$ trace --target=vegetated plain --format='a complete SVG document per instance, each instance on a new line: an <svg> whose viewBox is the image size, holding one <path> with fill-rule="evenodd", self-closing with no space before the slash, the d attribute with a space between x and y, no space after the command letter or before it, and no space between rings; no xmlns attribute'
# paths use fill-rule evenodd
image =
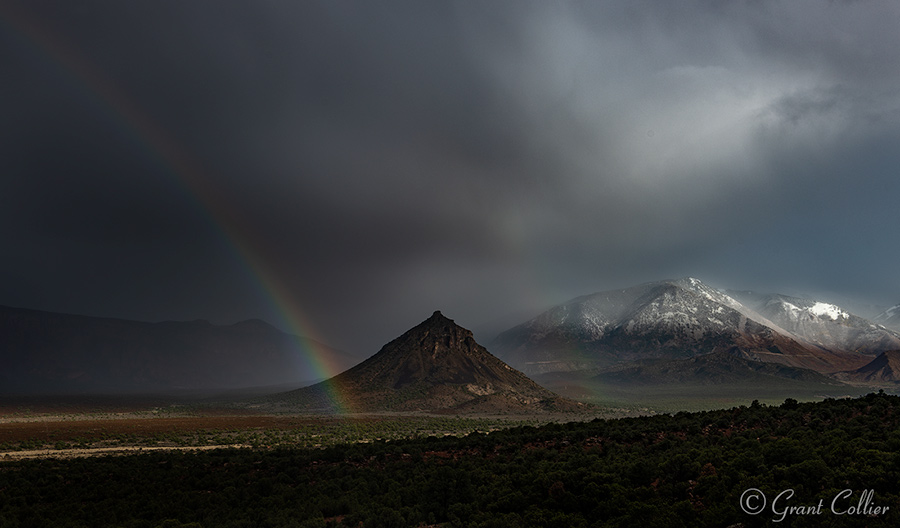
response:
<svg viewBox="0 0 900 528"><path fill-rule="evenodd" d="M343 443L366 442L427 436L464 435L473 432L486 432L517 425L540 425L548 422L632 415L627 411L597 410L583 414L565 413L537 416L452 416L423 413L378 413L343 415L294 414L267 414L223 401L176 400L152 396L123 398L95 396L67 396L54 398L36 397L3 398L4 402L0 407L0 458L60 457L126 452L133 448L183 449L234 446L269 448L282 446L318 448Z"/></svg>
<svg viewBox="0 0 900 528"><path fill-rule="evenodd" d="M869 388L852 386L833 388L829 391L817 390L809 388L773 387L763 390L757 390L754 398L754 386L747 384L735 384L728 386L721 386L712 391L707 385L691 385L657 386L639 388L608 386L598 388L596 394L593 398L586 400L601 406L612 406L627 410L641 411L645 413L673 413L681 411L698 411L730 408L746 404L755 400L767 405L777 405L789 398L810 402L822 400L826 398L857 397L870 392Z"/></svg>
<svg viewBox="0 0 900 528"><path fill-rule="evenodd" d="M131 448L183 449L238 446L251 447L321 447L347 443L488 432L515 426L630 417L687 411L704 411L737 407L755 401L768 405L777 405L789 398L801 401L820 401L826 398L858 397L875 390L871 386L842 384L826 386L820 384L781 379L769 384L756 382L652 384L641 386L603 382L587 374L558 373L536 376L541 383L559 394L593 405L582 412L564 412L536 415L508 413L459 415L418 412L376 412L336 415L265 411L250 406L241 397L217 398L177 395L130 395L0 396L0 459L7 453L11 458L80 456L126 452Z"/></svg>
<svg viewBox="0 0 900 528"><path fill-rule="evenodd" d="M769 382L735 380L713 384L700 382L660 383L641 385L600 381L582 373L555 373L535 376L536 380L551 390L563 396L599 406L646 414L723 409L747 404L755 400L770 405L779 404L788 398L804 401L820 401L826 398L858 397L882 388L864 385L841 384L827 385L787 379L775 379Z"/></svg>
<svg viewBox="0 0 900 528"><path fill-rule="evenodd" d="M275 441L278 446L186 452L154 452L110 457L0 460L0 526L108 527L151 528L165 527L484 526L897 526L900 516L900 397L881 393L854 399L830 399L806 404L789 399L777 406L754 403L724 410L532 425L493 424L495 431L481 432L491 421L427 417L337 421L336 430L360 429L361 437L394 427L396 438L352 443L344 439L315 447ZM753 487L771 499L786 489L794 490L791 506L826 503L821 513L785 515L779 523L780 510L769 508L754 516L740 509L740 495ZM465 424L457 435L438 435L428 425ZM848 513L868 490L873 494L864 512ZM851 494L837 502L838 514L828 507L846 489Z"/></svg>

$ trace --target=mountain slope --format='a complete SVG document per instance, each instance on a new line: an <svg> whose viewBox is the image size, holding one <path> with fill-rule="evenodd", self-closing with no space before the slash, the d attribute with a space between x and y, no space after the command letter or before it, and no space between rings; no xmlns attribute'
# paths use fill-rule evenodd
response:
<svg viewBox="0 0 900 528"><path fill-rule="evenodd" d="M431 317L384 346L378 353L353 368L319 384L287 393L269 401L299 409L318 411L350 410L355 411L405 411L534 412L575 409L582 405L561 398L540 386L491 354L474 340L472 333L436 311Z"/></svg>
<svg viewBox="0 0 900 528"><path fill-rule="evenodd" d="M869 361L870 357L852 351L828 349L800 338L724 293L709 287L696 279L652 282L626 289L599 293L574 299L500 335L490 344L498 356L527 373L580 370L655 358L685 358L717 351L732 351L746 358L827 372L856 368Z"/></svg>
<svg viewBox="0 0 900 528"><path fill-rule="evenodd" d="M346 367L354 362L347 355L314 341L286 334L262 321L254 320L220 326L204 321L152 323L64 314L6 307L0 308L0 392L149 392L179 389L219 389L294 383L319 376L309 365L309 354L312 349L320 360Z"/></svg>
<svg viewBox="0 0 900 528"><path fill-rule="evenodd" d="M860 353L873 356L886 350L900 349L900 334L879 326L868 320L857 316L838 306L814 300L775 294L753 296L745 301L752 309L785 330L809 343L826 349Z"/></svg>
<svg viewBox="0 0 900 528"><path fill-rule="evenodd" d="M769 383L778 383L788 380L807 382L833 386L842 384L834 380L811 370L792 367L776 363L768 363L749 360L723 351L682 359L656 361L609 370L596 375L593 379L600 382L632 386L639 385L663 385L685 383L704 385L716 385L740 382Z"/></svg>
<svg viewBox="0 0 900 528"><path fill-rule="evenodd" d="M879 384L889 383L892 384L900 384L900 350L892 350L884 352L867 365L853 371L838 373L837 378L851 382Z"/></svg>
<svg viewBox="0 0 900 528"><path fill-rule="evenodd" d="M900 331L900 304L886 310L874 318L873 322L894 330Z"/></svg>

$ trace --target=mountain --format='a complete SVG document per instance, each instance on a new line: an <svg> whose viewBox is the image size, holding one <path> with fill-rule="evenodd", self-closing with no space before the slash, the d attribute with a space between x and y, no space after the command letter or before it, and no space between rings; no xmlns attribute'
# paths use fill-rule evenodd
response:
<svg viewBox="0 0 900 528"><path fill-rule="evenodd" d="M582 370L641 360L686 358L718 351L726 351L750 359L827 372L858 368L873 358L852 350L827 348L795 335L732 297L693 278L653 282L626 289L603 292L577 298L554 308L529 321L500 334L490 345L499 357L527 373Z"/></svg>
<svg viewBox="0 0 900 528"><path fill-rule="evenodd" d="M756 295L745 293L734 295L745 304L781 328L809 343L826 349L853 352L874 356L886 350L900 349L900 334L877 325L866 319L859 317L836 305L814 300L776 294Z"/></svg>
<svg viewBox="0 0 900 528"><path fill-rule="evenodd" d="M610 369L597 375L592 379L603 383L633 386L638 385L664 385L686 383L702 385L712 385L749 382L762 384L771 382L782 383L786 380L815 383L832 386L843 385L833 379L812 370L792 367L776 363L768 363L750 360L722 351L711 353L684 359L650 361L639 364Z"/></svg>
<svg viewBox="0 0 900 528"><path fill-rule="evenodd" d="M309 365L310 352L314 351L318 360L345 368L354 362L343 353L311 340L287 334L262 321L252 320L222 326L203 321L152 323L64 314L0 306L0 393L127 392L154 392L181 389L196 390L225 389L292 383L320 376Z"/></svg>
<svg viewBox="0 0 900 528"><path fill-rule="evenodd" d="M853 371L838 373L836 377L840 379L852 382L861 383L884 384L885 383L900 384L900 350L890 350L882 353L872 361L866 365Z"/></svg>
<svg viewBox="0 0 900 528"><path fill-rule="evenodd" d="M341 408L352 411L511 412L524 413L575 409L583 405L562 398L542 387L491 354L475 341L472 333L436 311L431 317L384 346L378 353L356 366L324 382L275 397L276 404L309 411L333 411Z"/></svg>
<svg viewBox="0 0 900 528"><path fill-rule="evenodd" d="M886 310L873 318L873 322L894 330L900 331L900 304Z"/></svg>

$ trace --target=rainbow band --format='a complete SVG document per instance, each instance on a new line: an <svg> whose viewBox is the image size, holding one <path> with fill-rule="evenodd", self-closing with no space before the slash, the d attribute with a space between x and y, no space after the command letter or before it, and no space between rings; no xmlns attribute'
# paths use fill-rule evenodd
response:
<svg viewBox="0 0 900 528"><path fill-rule="evenodd" d="M259 286L264 295L278 312L289 333L315 340L315 334L297 301L287 293L286 287L264 257L264 250L254 239L242 220L207 172L187 151L172 140L165 130L130 99L98 68L69 43L64 43L47 28L22 11L0 3L0 22L24 38L25 42L74 78L76 85L87 89L104 107L109 109L119 125L136 137L136 142L161 164L199 205L206 213L211 224L222 237L225 244ZM329 379L340 371L339 366L329 363L328 354L308 341L297 339L298 347L305 352L305 359L316 376ZM347 400L341 396L334 383L327 383L326 391L338 413L348 413Z"/></svg>

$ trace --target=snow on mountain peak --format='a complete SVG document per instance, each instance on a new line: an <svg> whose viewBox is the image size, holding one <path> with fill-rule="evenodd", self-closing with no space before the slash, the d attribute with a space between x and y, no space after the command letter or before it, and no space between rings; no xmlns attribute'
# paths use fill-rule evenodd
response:
<svg viewBox="0 0 900 528"><path fill-rule="evenodd" d="M722 304L735 309L741 309L742 305L736 300L720 290L713 288L707 285L700 280L692 277L687 277L672 283L689 290L711 301Z"/></svg>
<svg viewBox="0 0 900 528"><path fill-rule="evenodd" d="M789 312L795 317L799 316L801 309L797 306L787 301L781 300L776 300L774 301L770 301L767 305L776 304L780 304L785 310Z"/></svg>
<svg viewBox="0 0 900 528"><path fill-rule="evenodd" d="M839 317L845 319L849 318L849 314L843 311L837 306L821 302L817 302L807 310L813 314L821 317L824 316L836 321Z"/></svg>

